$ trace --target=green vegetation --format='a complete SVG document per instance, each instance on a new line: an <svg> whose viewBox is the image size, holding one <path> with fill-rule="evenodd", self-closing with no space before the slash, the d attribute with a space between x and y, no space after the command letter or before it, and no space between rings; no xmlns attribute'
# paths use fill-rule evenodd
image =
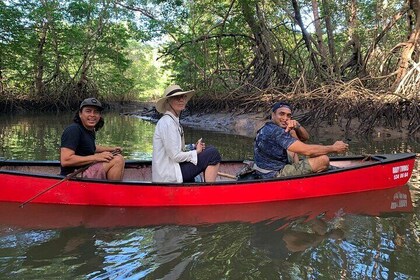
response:
<svg viewBox="0 0 420 280"><path fill-rule="evenodd" d="M97 96L109 101L149 100L155 98L167 84L175 82L186 88L197 89L199 98L193 101L209 104L217 109L239 107L245 110L253 110L276 99L285 97L307 109L320 107L319 96L326 96L332 100L343 99L342 105L359 99L357 106L369 111L391 104L391 112L379 111L372 113L379 116L368 121L372 124L383 115L398 113L402 105L406 117L415 131L420 131L419 78L419 61L420 7L415 0L381 2L346 0L333 1L281 0L268 1L254 0L199 0L195 1L173 0L74 0L56 1L15 0L0 2L0 102L12 107L18 101L29 101L35 104L47 104L44 109L63 109L87 96ZM339 106L341 110L352 109L347 106ZM338 112L328 111L331 117Z"/></svg>
<svg viewBox="0 0 420 280"><path fill-rule="evenodd" d="M144 99L151 96L153 92L162 88L168 77L167 71L160 70L160 65L156 63L157 51L149 46L138 42L151 38L135 25L134 14L118 7L114 1L78 1L0 1L0 8L0 80L0 102L22 105L26 103L41 104L46 109L53 108L64 109L88 96L98 96L108 101L120 101Z"/></svg>

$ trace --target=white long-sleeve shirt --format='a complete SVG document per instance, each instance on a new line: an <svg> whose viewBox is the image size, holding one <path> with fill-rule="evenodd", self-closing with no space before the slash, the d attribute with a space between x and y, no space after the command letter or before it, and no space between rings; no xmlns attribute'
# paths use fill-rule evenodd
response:
<svg viewBox="0 0 420 280"><path fill-rule="evenodd" d="M197 154L196 150L185 152L182 151L185 144L183 132L182 128L177 117L169 111L167 111L158 122L155 129L153 140L152 169L152 182L183 182L181 170L179 163L184 162L190 162L196 165L197 163Z"/></svg>

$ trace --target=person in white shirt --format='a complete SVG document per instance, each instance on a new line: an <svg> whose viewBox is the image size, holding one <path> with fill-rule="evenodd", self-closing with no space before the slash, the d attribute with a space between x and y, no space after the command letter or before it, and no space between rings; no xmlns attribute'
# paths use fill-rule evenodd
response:
<svg viewBox="0 0 420 280"><path fill-rule="evenodd" d="M181 111L185 109L187 103L194 94L194 90L184 91L177 85L172 85L164 90L163 97L158 100L155 107L158 112L164 114L157 123L154 134L153 141L152 170L152 182L171 182L175 183L188 182L193 182L196 176L203 172L205 182L215 182L220 165L221 157L217 149L212 146L208 147L199 139L192 150L185 149L185 141L183 129L180 123L179 118Z"/></svg>

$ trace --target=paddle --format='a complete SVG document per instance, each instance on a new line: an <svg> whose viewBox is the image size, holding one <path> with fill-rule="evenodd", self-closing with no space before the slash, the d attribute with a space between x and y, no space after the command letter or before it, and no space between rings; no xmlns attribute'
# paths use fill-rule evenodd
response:
<svg viewBox="0 0 420 280"><path fill-rule="evenodd" d="M65 176L63 179L47 188L37 194L29 199L22 203L19 207L22 208L28 203L32 201L43 194L60 184L72 178L88 169L90 167L97 163L97 161L94 161L86 166L78 169L71 173ZM112 152L112 155L115 155L119 153L120 152L116 150Z"/></svg>
<svg viewBox="0 0 420 280"><path fill-rule="evenodd" d="M233 175L225 173L219 172L218 171L218 175L224 177L226 177L232 179L237 179L237 177Z"/></svg>

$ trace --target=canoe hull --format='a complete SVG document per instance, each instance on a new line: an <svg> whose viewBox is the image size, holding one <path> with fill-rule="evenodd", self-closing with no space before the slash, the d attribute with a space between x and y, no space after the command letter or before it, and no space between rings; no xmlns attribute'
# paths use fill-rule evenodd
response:
<svg viewBox="0 0 420 280"><path fill-rule="evenodd" d="M224 205L268 202L327 196L390 188L405 185L411 176L415 160L415 154L402 154L398 156L377 156L381 160L372 161L366 164L313 175L287 178L252 181L223 181L210 184L203 183L187 184L163 184L135 181L111 182L77 179L64 181L35 199L31 203L78 205L114 206L123 207L156 206L188 206L211 205ZM22 203L60 181L61 177L28 174L24 172L12 172L0 170L0 201L15 202Z"/></svg>
<svg viewBox="0 0 420 280"><path fill-rule="evenodd" d="M405 185L401 187L342 195L307 199L248 204L244 205L230 205L183 207L114 207L35 204L19 209L19 203L0 203L0 224L15 229L50 229L76 227L96 228L141 227L164 225L171 225L196 226L206 224L226 223L230 222L267 223L281 219L285 222L284 226L303 217L306 222L322 217L325 222L348 214L378 216L384 215L388 216L412 212L413 208L409 186Z"/></svg>

